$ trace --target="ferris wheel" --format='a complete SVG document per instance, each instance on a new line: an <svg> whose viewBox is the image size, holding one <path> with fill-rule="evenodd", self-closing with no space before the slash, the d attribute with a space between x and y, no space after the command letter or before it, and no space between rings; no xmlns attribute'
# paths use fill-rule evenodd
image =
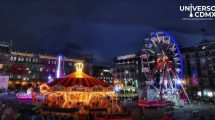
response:
<svg viewBox="0 0 215 120"><path fill-rule="evenodd" d="M178 84L179 84L183 87L180 81L183 75L183 69L182 56L179 49L178 45L174 39L169 33L163 32L154 32L149 35L144 41L144 43L142 49L142 53L141 57L142 61L142 71L146 77L147 81L150 82L150 80L152 85L160 92L160 96L162 100L163 93L164 94L177 94L178 89L177 88Z"/></svg>

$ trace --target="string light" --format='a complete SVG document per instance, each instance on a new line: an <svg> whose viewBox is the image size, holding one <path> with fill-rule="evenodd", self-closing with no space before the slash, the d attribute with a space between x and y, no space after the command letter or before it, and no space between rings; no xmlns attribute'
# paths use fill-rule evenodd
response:
<svg viewBox="0 0 215 120"><path fill-rule="evenodd" d="M57 106L63 108L69 108L76 107L77 105L77 103L82 103L87 106L88 106L92 105L93 101L96 101L99 105L110 104L112 105L110 106L117 106L117 103L118 95L114 90L114 86L105 87L98 85L99 86L89 87L85 87L81 85L75 85L67 87L60 85L48 86L47 84L43 84L41 85L40 86L40 92L44 95L46 96L46 101L48 106ZM79 62L75 64L76 71L72 74L71 75L72 77L86 79L84 78L92 77L83 73L83 67L84 67L83 63ZM106 100L106 97L110 99Z"/></svg>

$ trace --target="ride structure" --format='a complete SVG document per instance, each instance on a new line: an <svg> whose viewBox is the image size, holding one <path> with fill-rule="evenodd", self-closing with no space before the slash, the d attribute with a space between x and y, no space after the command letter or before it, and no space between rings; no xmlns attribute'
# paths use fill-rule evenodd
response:
<svg viewBox="0 0 215 120"><path fill-rule="evenodd" d="M80 108L79 113L82 114L88 114L89 110L89 109L94 108L98 109L101 108L107 108L110 112L117 111L121 109L117 101L118 101L118 97L114 90L114 86L109 84L107 84L83 72L82 71L83 67L82 63L75 63L76 71L66 76L61 77L56 79L52 82L47 84L42 84L40 87L40 91L42 95L46 96L44 102L48 107L55 108Z"/></svg>
<svg viewBox="0 0 215 120"><path fill-rule="evenodd" d="M174 39L169 33L165 32L152 32L144 41L141 58L142 64L142 72L145 76L147 80L146 83L146 89L147 93L145 99L146 100L139 100L139 105L143 106L149 104L157 104L153 106L163 106L167 105L171 102L170 101L176 104L180 104L180 92L184 93L185 94L188 101L186 102L190 102L188 97L181 82L181 80L183 76L183 69L182 56L180 52L180 50L177 43ZM164 101L169 101L167 102Z"/></svg>

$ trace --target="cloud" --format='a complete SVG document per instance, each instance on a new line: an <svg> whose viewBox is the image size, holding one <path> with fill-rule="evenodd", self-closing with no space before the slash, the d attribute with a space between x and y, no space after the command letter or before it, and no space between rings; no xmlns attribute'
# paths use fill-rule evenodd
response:
<svg viewBox="0 0 215 120"><path fill-rule="evenodd" d="M68 42L67 42L65 46L65 50L66 49L73 51L78 51L82 52L83 50L83 49L80 45Z"/></svg>
<svg viewBox="0 0 215 120"><path fill-rule="evenodd" d="M206 28L205 38L212 40L215 40L214 21L184 21L180 19L185 15L178 10L179 6L189 4L188 2L174 1L175 2L169 0L161 1L156 0L150 1L136 1L135 2L129 1L101 1L57 1L51 2L47 1L31 2L25 2L21 1L17 2L1 2L0 7L0 40L13 40L14 45L14 49L28 51L33 51L39 53L62 54L73 57L77 56L81 56L84 54L93 54L97 62L106 64L112 62L113 57L126 54L134 53L140 50L144 38L151 32L162 30L172 33L175 38L180 44L187 45L195 44L202 40L201 28ZM198 2L199 5L206 4L212 3L207 1ZM197 4L196 0L190 2Z"/></svg>

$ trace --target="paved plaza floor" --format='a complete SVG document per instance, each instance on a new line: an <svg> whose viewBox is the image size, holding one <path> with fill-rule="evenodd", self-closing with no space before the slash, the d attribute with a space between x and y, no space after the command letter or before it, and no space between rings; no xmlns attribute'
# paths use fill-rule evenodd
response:
<svg viewBox="0 0 215 120"><path fill-rule="evenodd" d="M193 104L191 105L179 106L175 106L173 107L173 111L175 119L176 120L215 120L215 105L207 104ZM138 107L137 103L135 102L127 102L126 104L127 110L131 112L132 118L135 120L163 120L163 116L166 108L144 108Z"/></svg>
<svg viewBox="0 0 215 120"><path fill-rule="evenodd" d="M207 104L191 104L193 105L178 106L174 106L173 112L174 114L175 120L215 120L215 105ZM131 118L132 116L133 120L163 120L163 116L166 108L143 108L138 106L137 103L138 102L125 101L127 102L121 102L121 105L126 107L127 111L131 113ZM20 107L16 105L19 103L15 98L14 96L4 96L6 97L1 97L0 100L12 105L13 106L15 106Z"/></svg>

